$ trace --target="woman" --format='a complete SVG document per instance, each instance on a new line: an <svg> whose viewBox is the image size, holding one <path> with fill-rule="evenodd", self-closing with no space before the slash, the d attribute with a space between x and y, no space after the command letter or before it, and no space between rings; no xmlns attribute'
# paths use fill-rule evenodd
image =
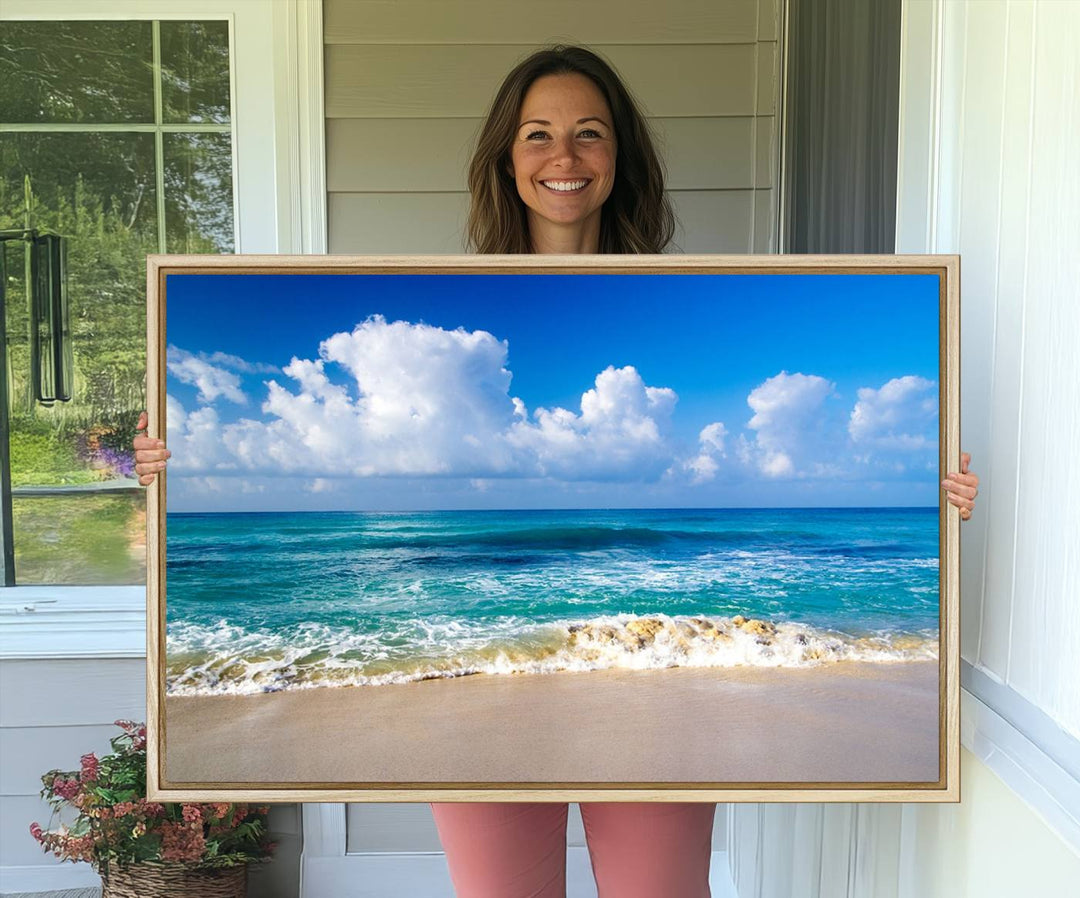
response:
<svg viewBox="0 0 1080 898"><path fill-rule="evenodd" d="M579 47L558 47L534 53L507 76L489 110L467 178L472 201L468 224L469 247L480 253L660 253L669 245L675 224L663 187L663 175L644 117L614 71L594 53ZM581 803L581 811L600 898L702 898L709 895L708 877L715 804L707 803ZM459 898L554 898L565 895L566 803L451 803L431 805ZM135 443L139 483L149 484L169 454L162 441L137 436ZM967 455L961 471L942 484L965 520L971 515L978 479L967 471Z"/></svg>

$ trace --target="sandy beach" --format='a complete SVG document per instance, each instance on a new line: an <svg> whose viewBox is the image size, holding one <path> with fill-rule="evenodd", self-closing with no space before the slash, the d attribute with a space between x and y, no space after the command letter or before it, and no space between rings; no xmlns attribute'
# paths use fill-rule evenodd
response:
<svg viewBox="0 0 1080 898"><path fill-rule="evenodd" d="M244 696L180 696L166 699L165 776L168 786L192 783L577 783L924 782L938 779L938 664L929 661L885 664L846 662L805 669L753 667L511 675L480 675L388 686L327 688Z"/></svg>

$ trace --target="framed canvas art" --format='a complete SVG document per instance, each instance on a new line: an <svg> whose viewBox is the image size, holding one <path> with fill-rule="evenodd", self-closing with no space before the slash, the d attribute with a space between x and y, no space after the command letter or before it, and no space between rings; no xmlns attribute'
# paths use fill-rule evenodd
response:
<svg viewBox="0 0 1080 898"><path fill-rule="evenodd" d="M763 801L959 800L958 511L944 502L938 482L959 464L958 257L466 256L430 257L149 256L149 435L164 437L173 457L148 494L148 656L149 792L158 800L342 801L574 800Z"/></svg>

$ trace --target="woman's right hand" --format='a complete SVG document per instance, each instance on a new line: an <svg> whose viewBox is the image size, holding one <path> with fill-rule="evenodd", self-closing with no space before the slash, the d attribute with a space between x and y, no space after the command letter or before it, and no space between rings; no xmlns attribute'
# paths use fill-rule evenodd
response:
<svg viewBox="0 0 1080 898"><path fill-rule="evenodd" d="M171 456L171 452L166 448L163 440L149 437L145 435L136 435L133 441L133 445L135 452L135 472L138 476L139 483L145 486L152 483L157 473L166 468L166 460ZM136 427L136 431L145 431L148 424L148 416L144 410L140 415Z"/></svg>

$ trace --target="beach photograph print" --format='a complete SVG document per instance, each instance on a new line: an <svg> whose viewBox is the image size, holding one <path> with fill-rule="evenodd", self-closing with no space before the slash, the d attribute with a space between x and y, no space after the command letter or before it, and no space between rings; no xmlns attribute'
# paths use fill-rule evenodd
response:
<svg viewBox="0 0 1080 898"><path fill-rule="evenodd" d="M165 487L162 785L331 787L686 786L838 787L941 786L942 622L939 435L941 275L898 271L559 273L539 271L228 271L175 271L164 276L164 434L171 454Z"/></svg>

